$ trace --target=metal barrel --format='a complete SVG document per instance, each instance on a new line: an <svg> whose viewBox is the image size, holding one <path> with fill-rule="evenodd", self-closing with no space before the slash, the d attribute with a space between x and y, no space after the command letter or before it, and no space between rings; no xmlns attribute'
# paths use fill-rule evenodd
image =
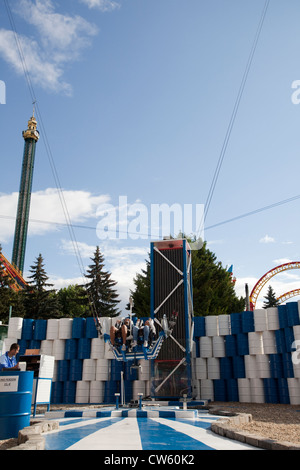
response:
<svg viewBox="0 0 300 470"><path fill-rule="evenodd" d="M33 383L33 372L6 371L0 373L0 439L18 438L18 431L30 425L31 406Z"/></svg>

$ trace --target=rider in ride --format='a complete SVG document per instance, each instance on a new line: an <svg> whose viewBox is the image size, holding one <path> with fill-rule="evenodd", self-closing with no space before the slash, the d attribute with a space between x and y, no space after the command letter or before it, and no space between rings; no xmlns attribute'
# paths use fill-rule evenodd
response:
<svg viewBox="0 0 300 470"><path fill-rule="evenodd" d="M149 317L145 322L143 326L143 321L139 318L134 326L133 324L133 340L132 347L136 347L138 343L138 338L143 338L143 346L147 348L148 346L149 338L150 340L150 345L156 333L156 331L153 320Z"/></svg>
<svg viewBox="0 0 300 470"><path fill-rule="evenodd" d="M110 328L110 338L112 346L115 346L115 339L118 338L122 338L122 351L126 351L126 341L127 341L129 336L130 336L131 331L130 331L133 324L132 320L128 317L126 317L126 318L122 320L118 320L115 325Z"/></svg>

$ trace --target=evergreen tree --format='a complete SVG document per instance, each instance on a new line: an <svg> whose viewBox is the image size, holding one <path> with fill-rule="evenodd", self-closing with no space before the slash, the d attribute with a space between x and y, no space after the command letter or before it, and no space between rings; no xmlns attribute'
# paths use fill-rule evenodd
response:
<svg viewBox="0 0 300 470"><path fill-rule="evenodd" d="M130 291L131 296L133 300L133 312L139 317L145 317L150 316L150 283L151 285L150 276L150 260L146 260L146 270L142 269L142 273L137 273L133 281L135 289ZM126 308L128 311L130 308L129 303Z"/></svg>
<svg viewBox="0 0 300 470"><path fill-rule="evenodd" d="M70 317L85 317L90 315L87 304L87 294L85 290L82 286L75 285L71 285L67 287L60 289L57 293L57 299L59 303L60 312L60 316L65 318Z"/></svg>
<svg viewBox="0 0 300 470"><path fill-rule="evenodd" d="M279 303L277 300L276 295L272 287L270 285L267 292L267 295L263 298L266 299L263 305L263 307L264 309L272 307L275 307L279 305Z"/></svg>
<svg viewBox="0 0 300 470"><path fill-rule="evenodd" d="M44 268L43 259L41 253L36 260L35 264L31 267L30 271L32 274L29 278L28 286L26 290L24 302L26 311L26 317L36 319L45 319L59 316L59 305L56 297L55 290L48 289L54 286L46 281L49 279Z"/></svg>
<svg viewBox="0 0 300 470"><path fill-rule="evenodd" d="M201 249L192 251L193 294L194 304L194 312L195 316L201 316L227 314L244 311L245 305L245 300L243 297L237 298L231 276L227 269L223 267L221 262L217 261L216 255L208 249L205 241Z"/></svg>
<svg viewBox="0 0 300 470"><path fill-rule="evenodd" d="M93 303L94 308L99 317L114 317L119 315L120 311L116 308L119 301L117 291L113 288L118 282L111 280L111 274L104 270L104 257L101 253L98 245L92 259L93 263L87 271L86 277L89 281L86 285L89 301Z"/></svg>

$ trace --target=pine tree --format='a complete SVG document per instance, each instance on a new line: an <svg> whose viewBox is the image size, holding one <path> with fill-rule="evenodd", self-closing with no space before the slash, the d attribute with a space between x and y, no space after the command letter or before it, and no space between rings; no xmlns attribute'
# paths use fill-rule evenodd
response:
<svg viewBox="0 0 300 470"><path fill-rule="evenodd" d="M150 260L146 260L146 270L142 269L142 273L137 273L133 281L135 286L135 290L130 290L130 293L133 300L133 312L139 317L145 317L150 316L150 283L151 285L150 276ZM128 303L126 308L128 311L130 307Z"/></svg>
<svg viewBox="0 0 300 470"><path fill-rule="evenodd" d="M111 274L104 270L104 257L101 253L98 245L92 259L93 263L87 271L86 278L90 280L86 285L86 288L90 302L92 302L95 310L99 317L113 317L118 316L121 312L117 309L117 305L120 301L117 292L114 287L118 282L111 280Z"/></svg>
<svg viewBox="0 0 300 470"><path fill-rule="evenodd" d="M43 258L40 253L34 265L32 265L30 271L33 274L28 278L32 280L28 282L28 286L26 289L24 304L25 302L26 317L36 319L56 317L59 315L59 305L56 297L55 290L48 289L54 286L48 282L48 277L44 268Z"/></svg>
<svg viewBox="0 0 300 470"><path fill-rule="evenodd" d="M276 297L276 295L272 287L270 285L267 292L267 295L263 298L266 299L263 305L263 307L264 309L272 307L275 307L279 305L279 303Z"/></svg>

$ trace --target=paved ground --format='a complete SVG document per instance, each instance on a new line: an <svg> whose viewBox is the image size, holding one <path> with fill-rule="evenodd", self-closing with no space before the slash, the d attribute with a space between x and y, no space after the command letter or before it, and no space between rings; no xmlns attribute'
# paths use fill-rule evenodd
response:
<svg viewBox="0 0 300 470"><path fill-rule="evenodd" d="M219 419L205 412L199 412L198 418L194 419L184 418L180 419L168 418L137 418L129 417L83 418L71 418L55 419L60 422L60 429L43 435L46 441L46 450L127 450L150 450L163 451L176 450L180 451L197 450L258 450L256 448L218 436L210 431L210 425L214 420Z"/></svg>

